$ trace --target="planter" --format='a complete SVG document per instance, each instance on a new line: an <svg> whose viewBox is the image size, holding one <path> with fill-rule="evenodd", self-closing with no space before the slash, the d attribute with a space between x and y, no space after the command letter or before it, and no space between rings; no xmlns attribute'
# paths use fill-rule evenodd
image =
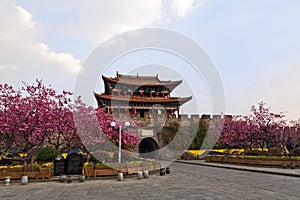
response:
<svg viewBox="0 0 300 200"><path fill-rule="evenodd" d="M10 176L13 179L21 179L23 175L24 176L28 176L28 178L33 179L40 179L38 178L45 179L50 179L51 177L51 171L49 168L43 167L21 167L19 168L5 168L1 169L0 174L0 179L4 179L6 176Z"/></svg>
<svg viewBox="0 0 300 200"><path fill-rule="evenodd" d="M5 179L5 177L10 177L12 179L20 179L22 177L23 171L23 167L19 167L21 168L6 168L0 169L0 179Z"/></svg>
<svg viewBox="0 0 300 200"><path fill-rule="evenodd" d="M119 171L115 169L110 168L106 168L96 169L95 167L95 170L94 177L101 176L117 175L118 175Z"/></svg>
<svg viewBox="0 0 300 200"><path fill-rule="evenodd" d="M84 173L84 175L87 177L93 177L95 173L95 167L93 166L85 166L83 167Z"/></svg>
<svg viewBox="0 0 300 200"><path fill-rule="evenodd" d="M141 164L139 163L135 164L128 164L127 167L127 172L130 176L130 174L135 174L139 172L139 171L143 171L143 168Z"/></svg>
<svg viewBox="0 0 300 200"><path fill-rule="evenodd" d="M95 166L94 171L94 177L101 176L116 175L120 172L119 171L115 169L111 168L107 166Z"/></svg>
<svg viewBox="0 0 300 200"><path fill-rule="evenodd" d="M131 163L124 165L117 163L108 163L107 162L108 166L104 165L99 165L91 166L87 165L83 167L84 175L87 177L94 177L101 176L118 175L118 173L122 173L125 175L136 174L140 171L149 171L147 172L154 171L158 171L161 167L159 162L156 162L152 161L154 162L136 163Z"/></svg>
<svg viewBox="0 0 300 200"><path fill-rule="evenodd" d="M49 168L41 167L40 166L38 173L38 179L50 179L51 177L51 170Z"/></svg>
<svg viewBox="0 0 300 200"><path fill-rule="evenodd" d="M135 174L141 171L143 171L143 167L131 167L127 169L127 173L130 175L131 174Z"/></svg>
<svg viewBox="0 0 300 200"><path fill-rule="evenodd" d="M253 165L272 166L276 166L280 167L283 165L299 165L300 163L300 161L294 161L288 158L284 159L277 160L273 159L267 159L251 158L247 157L243 158L235 157L214 156L209 156L204 159L208 162L214 162L225 163L236 164Z"/></svg>
<svg viewBox="0 0 300 200"><path fill-rule="evenodd" d="M276 166L281 166L285 164L286 165L290 165L290 161L286 160L288 161L283 161L269 160L262 160L258 163L261 165Z"/></svg>
<svg viewBox="0 0 300 200"><path fill-rule="evenodd" d="M160 170L161 167L160 164L154 163L155 164L143 165L143 169L149 171L149 172L152 171L156 171Z"/></svg>
<svg viewBox="0 0 300 200"><path fill-rule="evenodd" d="M291 165L296 165L294 166L300 165L300 161L291 161Z"/></svg>
<svg viewBox="0 0 300 200"><path fill-rule="evenodd" d="M28 179L38 179L39 175L39 167L24 167L23 177L24 176L28 176Z"/></svg>

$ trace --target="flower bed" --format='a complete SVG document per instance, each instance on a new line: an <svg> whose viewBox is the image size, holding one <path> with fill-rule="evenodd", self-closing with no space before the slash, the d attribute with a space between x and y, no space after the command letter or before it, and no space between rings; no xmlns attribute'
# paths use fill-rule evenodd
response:
<svg viewBox="0 0 300 200"><path fill-rule="evenodd" d="M223 163L236 164L253 165L272 166L279 166L277 167L284 165L300 165L300 158L298 157L286 157L266 156L241 156L237 157L229 156L206 156L205 159L208 162L216 162Z"/></svg>
<svg viewBox="0 0 300 200"><path fill-rule="evenodd" d="M144 170L151 171L156 171L160 169L160 164L158 161L150 160L152 161L147 160L149 161L140 161L130 162L126 164L112 163L101 164L91 165L87 163L84 166L84 175L87 177L96 177L101 176L116 175L120 172L122 172L126 175L134 174L138 172L139 171L146 171Z"/></svg>
<svg viewBox="0 0 300 200"><path fill-rule="evenodd" d="M23 171L23 167L21 166L10 166L12 167L1 166L0 169L0 179L5 179L5 177L9 176L13 179L18 179L22 177Z"/></svg>
<svg viewBox="0 0 300 200"><path fill-rule="evenodd" d="M32 165L24 166L18 165L16 166L0 166L0 180L5 179L5 177L9 176L13 179L21 179L22 176L28 176L29 179L50 179L51 177L51 168L47 167L44 167L36 165Z"/></svg>
<svg viewBox="0 0 300 200"><path fill-rule="evenodd" d="M152 171L156 171L160 169L160 162L153 160L141 160L129 162L125 164L113 163L109 163L101 164L103 163L92 164L86 163L83 168L83 172L86 177L92 177L107 176L116 175L120 172L122 172L126 175L134 174L140 171L146 171L144 170ZM42 166L36 165L30 165L24 166L20 165L14 166L0 166L0 178L2 181L5 177L9 176L13 179L20 179L24 176L28 176L29 179L50 179L52 175L53 168L53 163L49 163Z"/></svg>
<svg viewBox="0 0 300 200"><path fill-rule="evenodd" d="M29 179L38 179L39 166L37 165L33 165L35 164L31 165L24 166L23 171L23 176L28 176Z"/></svg>

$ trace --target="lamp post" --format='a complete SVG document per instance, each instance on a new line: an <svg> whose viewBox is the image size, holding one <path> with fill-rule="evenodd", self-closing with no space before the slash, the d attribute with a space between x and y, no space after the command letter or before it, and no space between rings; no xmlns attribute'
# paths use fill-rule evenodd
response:
<svg viewBox="0 0 300 200"><path fill-rule="evenodd" d="M121 163L121 145L122 141L121 143L122 137L122 133L121 135L122 131L122 125L119 125L119 145L118 158L118 162ZM130 124L127 120L124 124L126 128L127 127L131 125ZM117 126L116 125L116 122L112 121L110 125L113 127Z"/></svg>

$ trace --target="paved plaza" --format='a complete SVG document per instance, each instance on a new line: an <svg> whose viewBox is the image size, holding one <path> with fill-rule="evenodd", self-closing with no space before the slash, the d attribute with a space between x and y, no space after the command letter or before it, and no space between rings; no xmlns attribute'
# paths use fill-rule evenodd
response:
<svg viewBox="0 0 300 200"><path fill-rule="evenodd" d="M0 191L0 200L43 199L43 200L56 199L67 200L80 199L90 200L99 199L103 200L126 199L187 199L298 199L300 198L300 177L293 177L252 172L218 168L213 167L180 163L173 163L171 166L171 175L161 176L157 174L151 174L149 178L138 180L134 177L127 178L120 182L115 179L87 180L83 183L75 181L72 183L46 182L31 182L26 185L20 185L19 181L8 186L4 186L1 182Z"/></svg>

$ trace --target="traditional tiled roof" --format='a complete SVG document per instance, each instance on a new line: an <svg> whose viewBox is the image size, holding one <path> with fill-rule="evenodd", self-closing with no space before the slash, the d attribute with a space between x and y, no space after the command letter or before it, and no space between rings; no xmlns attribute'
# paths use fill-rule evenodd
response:
<svg viewBox="0 0 300 200"><path fill-rule="evenodd" d="M126 75L118 74L117 72L117 76L113 78L104 76L102 74L102 79L105 81L114 82L114 83L130 85L135 85L142 86L140 85L149 86L159 86L163 85L169 87L167 86L172 86L173 89L175 87L182 83L182 80L176 81L161 81L158 77L158 75L154 76L141 76L137 74L136 76L134 75Z"/></svg>
<svg viewBox="0 0 300 200"><path fill-rule="evenodd" d="M192 96L188 97L180 98L174 97L166 98L162 97L158 98L159 97L154 98L148 97L139 97L121 96L116 96L104 94L100 94L94 93L94 94L97 99L104 100L121 101L135 103L177 103L182 104L192 99Z"/></svg>

